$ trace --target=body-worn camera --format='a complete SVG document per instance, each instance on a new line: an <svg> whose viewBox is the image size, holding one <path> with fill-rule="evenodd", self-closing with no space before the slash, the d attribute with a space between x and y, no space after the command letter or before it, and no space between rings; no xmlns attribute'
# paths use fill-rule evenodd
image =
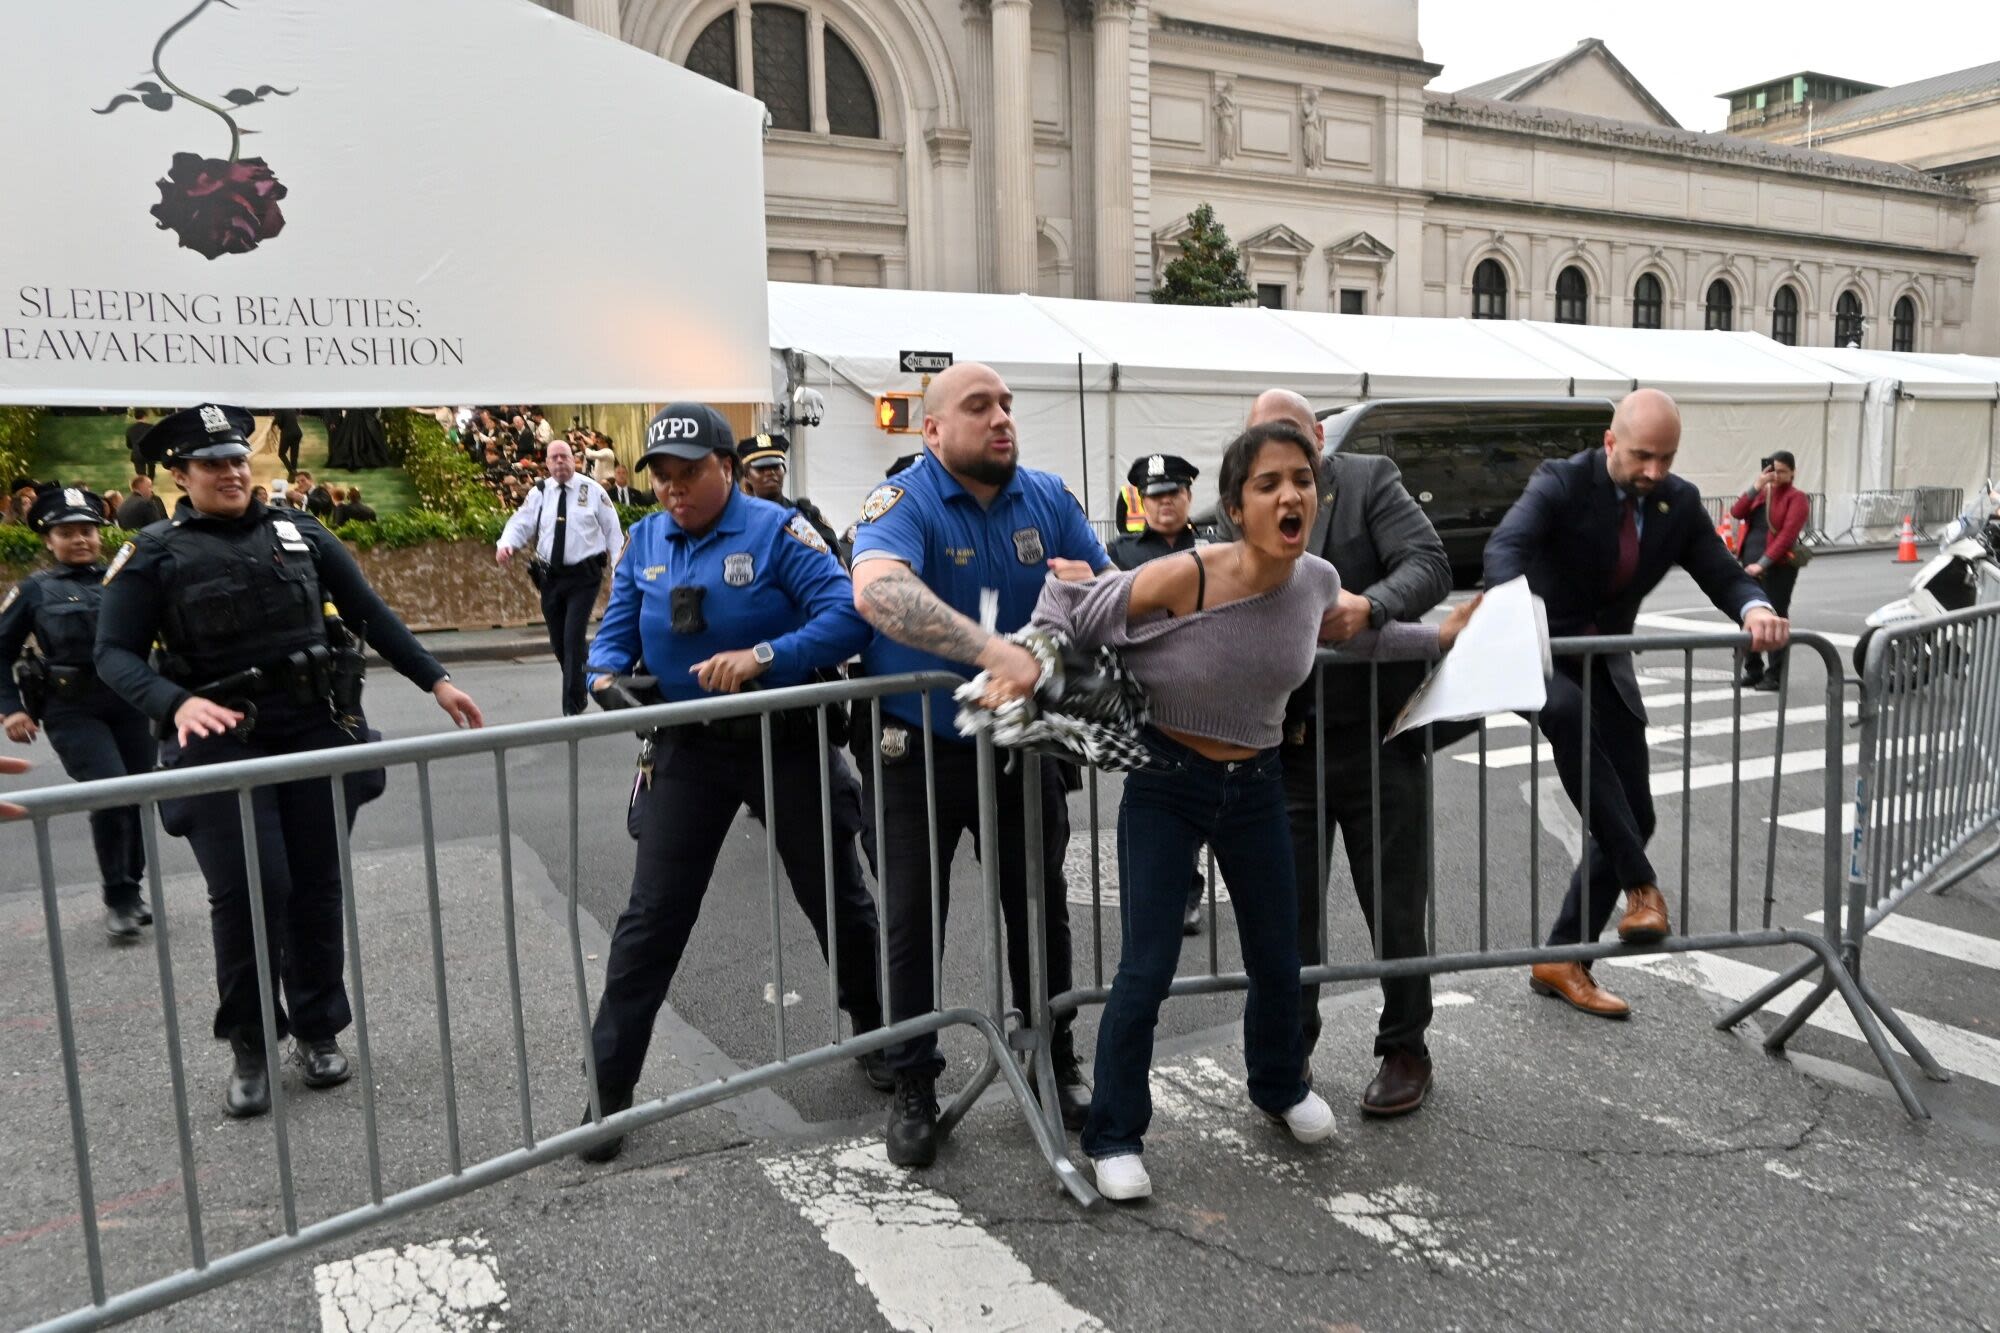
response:
<svg viewBox="0 0 2000 1333"><path fill-rule="evenodd" d="M696 634L703 632L707 628L702 606L706 588L695 585L683 585L670 588L670 626L673 633Z"/></svg>

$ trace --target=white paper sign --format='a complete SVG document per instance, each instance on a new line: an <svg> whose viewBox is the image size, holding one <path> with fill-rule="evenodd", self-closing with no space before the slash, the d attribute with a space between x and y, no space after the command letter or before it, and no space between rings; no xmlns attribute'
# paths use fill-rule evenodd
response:
<svg viewBox="0 0 2000 1333"><path fill-rule="evenodd" d="M1502 713L1539 711L1547 703L1547 677L1554 672L1543 603L1530 592L1526 577L1518 577L1487 591L1450 651L1401 711L1390 737L1429 723L1463 721Z"/></svg>
<svg viewBox="0 0 2000 1333"><path fill-rule="evenodd" d="M765 401L770 395L760 102L522 0L67 0L0 7L0 108L13 187L0 192L0 403L182 406L208 401L311 407L487 402Z"/></svg>

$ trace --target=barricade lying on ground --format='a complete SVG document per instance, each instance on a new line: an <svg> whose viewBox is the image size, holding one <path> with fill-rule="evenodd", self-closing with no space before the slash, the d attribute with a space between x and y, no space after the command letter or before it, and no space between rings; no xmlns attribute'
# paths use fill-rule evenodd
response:
<svg viewBox="0 0 2000 1333"><path fill-rule="evenodd" d="M956 681L933 674L821 685L134 777L22 794L31 821L6 835L35 839L90 1301L42 1327L98 1328L209 1290L317 1246L467 1194L611 1138L925 1032L965 1026L983 1043L984 1062L941 1116L948 1130L998 1077L1028 1115L1037 1148L1071 1197L1089 1205L1097 1196L1072 1163L1054 1097L1035 1102L1023 1066L1039 1088L1054 1088L1050 1019L1107 997L1100 774L1087 774L1089 904L1096 910L1091 982L1051 996L1046 935L1049 885L1033 848L1042 838L1040 765L1026 764L1022 778L1032 1014L1007 1007L997 861L982 858L983 994L971 1000L945 996L940 939L932 935L937 1012L847 1039L840 1038L836 952L825 972L833 1028L825 1041L805 1047L786 1026L783 907L775 833L765 826L774 988L772 1060L608 1117L598 1103L590 1040L591 1008L578 918L580 743L648 728L760 716L768 810L774 713L811 706L825 744L829 703L867 704L866 755L881 790L882 698ZM1730 1027L1815 968L1822 973L1814 1003L1837 990L1911 1116L1925 1113L1883 1034L1885 1023L1931 1076L1943 1076L1890 1010L1858 981L1865 929L1920 887L1941 888L1997 854L1990 849L1948 874L1945 866L2000 821L2000 782L1986 758L2000 747L2000 613L1980 610L1883 633L1871 647L1863 680L1859 821L1849 865L1838 820L1830 817L1808 864L1825 918L1817 931L1774 921L1786 727L1819 724L1824 742L1794 776L1818 775L1827 811L1839 811L1846 793L1843 661L1823 637L1798 634L1786 680L1814 659L1824 671L1824 702L1800 707L1781 693L1770 726L1746 727L1740 684L1721 692L1734 701L1727 729L1694 721L1696 653L1725 654L1737 666L1748 637L1737 632L1557 640L1558 657L1590 659L1628 651L1678 666L1679 692L1652 697L1681 711L1680 726L1651 729L1654 744L1679 747L1679 767L1651 774L1660 799L1679 799L1679 877L1673 937L1642 950L1611 941L1545 944L1543 864L1550 764L1533 719L1497 718L1448 734L1424 733L1425 953L1306 967L1300 981L1315 984L1650 954L1792 946L1807 952L1805 963L1716 1024ZM378 1141L375 1070L342 783L332 784L370 1202L303 1222L295 1198L284 1091L274 1077L272 1117L283 1231L224 1254L211 1254L204 1224L174 981L174 951L159 872L158 802L173 796L232 790L247 822L252 787L385 766L414 771L426 862L426 905L448 1172L405 1189L386 1190ZM189 1267L116 1292L108 1285L91 1170L93 1125L86 1105L65 959L49 821L131 803L143 807ZM470 1161L461 1149L430 767L465 757L491 757L520 1131L518 1146ZM567 757L566 945L589 1118L575 1129L538 1135L530 1095L510 842L508 753L532 746L557 746ZM1477 742L1452 756L1476 767L1477 845L1439 847L1435 816L1442 748ZM1691 876L1692 793L1715 787L1729 792L1726 895ZM1380 731L1381 667L1323 654L1311 687L1322 715L1330 690L1367 688L1371 731ZM1224 968L1216 916L1220 885L1209 865L1207 970L1177 977L1173 995L1244 989L1245 973ZM1525 774L1525 838L1514 839L1490 808L1494 773ZM982 739L978 756L980 845L996 845L998 756ZM1380 751L1368 759L1375 921L1383 920ZM1320 884L1330 861L1324 728L1312 727ZM1696 780L1692 741L1727 736L1731 759ZM818 812L832 919L832 780L822 782ZM1471 894L1470 923L1439 934L1440 893ZM269 975L259 971L266 1054L277 1069L278 1043ZM1764 818L1761 887L1744 877L1745 850ZM1581 674L1586 733L1604 687L1595 669ZM1769 781L1767 809L1745 811L1744 783ZM1780 1049L1810 1011L1800 1008L1765 1039ZM950 870L932 854L931 921ZM1745 756L1745 732L1769 730L1771 754ZM266 938L261 893L250 894L259 949ZM1586 899L1619 891L1584 874ZM1490 735L1505 728L1528 743L1495 748ZM887 912L879 915L887 996ZM1330 958L1323 911L1318 957ZM921 762L933 772L928 728Z"/></svg>

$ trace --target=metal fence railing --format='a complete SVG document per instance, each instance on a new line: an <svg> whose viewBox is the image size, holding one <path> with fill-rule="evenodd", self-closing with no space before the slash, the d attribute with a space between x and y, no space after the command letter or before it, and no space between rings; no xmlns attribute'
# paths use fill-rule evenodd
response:
<svg viewBox="0 0 2000 1333"><path fill-rule="evenodd" d="M141 775L9 795L28 812L7 838L32 837L45 932L89 1303L35 1326L44 1330L97 1329L239 1279L319 1245L453 1199L634 1130L748 1093L803 1072L950 1027L970 1028L987 1046L985 1066L940 1116L941 1132L948 1132L996 1077L1023 1107L1034 1104L1017 1053L1036 1043L1008 1027L1019 1016L1005 1006L995 863L987 857L983 995L948 997L934 940L937 1011L842 1038L834 922L832 779L823 772L818 808L785 811L771 802L773 718L781 710L812 708L822 749L829 742L826 704L864 704L875 755L881 755L882 697L957 682L957 677L930 673L766 691L608 714L525 723ZM315 1219L302 1215L290 1139L270 968L256 969L273 1104L269 1120L244 1125L250 1135L269 1125L283 1225L278 1232L228 1250L219 1245L203 1197L175 977L187 946L172 932L160 869L159 806L165 799L217 792L234 793L242 823L258 956L268 957L263 881L255 854L253 789L385 767L414 782L422 819L429 954L447 1171L404 1189L386 1183L376 1089L385 1069L412 1062L416 1051L383 1047L367 989L344 782L332 780L333 820L327 834L338 858L362 1126L353 1164L366 1172L368 1202ZM579 814L584 782L578 747L589 739L744 717L761 718L774 1005L771 1059L757 1066L607 1116L599 1100L591 1043L592 1008L579 923ZM97 809L136 805L142 811L170 1086L140 1109L172 1124L186 1224L186 1267L120 1289L109 1280L93 1165L95 1146L134 1132L132 1102L99 1093L120 1122L106 1125L88 1103L58 897L50 824ZM518 1141L481 1156L460 1139L461 1104L504 1086L504 1077L465 1084L452 1077L454 1036L440 899L432 768L449 760L492 762L500 873L495 906L504 920L514 1079L521 1103ZM515 869L509 853L510 754L553 745L566 761L567 855L565 931L581 1092L590 1114L580 1127L539 1131L532 1099L520 946L515 927ZM825 843L831 1031L819 1040L787 1027L782 901L775 826L787 817L816 820ZM1082 1204L1097 1199L1066 1155L1062 1132L1030 1113L1035 1144L1058 1181ZM983 846L994 845L991 799L982 811ZM935 864L929 885L934 922L941 888ZM1052 1088L1044 1041L1040 1087ZM993 772L990 742L980 741L985 772ZM878 942L887 958L887 917Z"/></svg>

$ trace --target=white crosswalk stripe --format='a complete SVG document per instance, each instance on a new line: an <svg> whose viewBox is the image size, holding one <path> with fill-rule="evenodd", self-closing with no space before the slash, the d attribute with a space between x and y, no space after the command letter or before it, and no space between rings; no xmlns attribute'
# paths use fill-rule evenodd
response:
<svg viewBox="0 0 2000 1333"><path fill-rule="evenodd" d="M1745 999L1772 980L1777 973L1722 955L1699 952L1607 958L1603 962L1698 986L1733 1002ZM1916 1038L1927 1046L1935 1058L1950 1072L2000 1087L2000 1040L1903 1011L1901 1016ZM1866 1041L1845 1005L1836 995L1820 1006L1807 1021L1808 1026L1857 1042ZM1813 988L1808 980L1793 985L1766 1007L1765 1014L1782 1014L1805 999Z"/></svg>
<svg viewBox="0 0 2000 1333"><path fill-rule="evenodd" d="M1731 715L1696 721L1684 728L1680 726L1647 728L1646 737L1649 744L1657 745L1686 739L1697 740L1731 736L1737 728L1737 719ZM1499 769L1525 766L1531 762L1530 748L1526 745L1487 750L1488 767ZM1824 722L1826 711L1822 704L1790 708L1784 716L1787 727L1812 725ZM1774 708L1767 712L1745 713L1741 720L1741 731L1745 734L1773 730L1779 725L1779 712ZM1544 762L1552 758L1552 750L1545 741L1536 740L1535 746ZM1479 758L1476 749L1469 754L1453 754L1460 762L1478 764ZM1845 718L1858 716L1855 704L1844 709ZM1789 762L1785 771L1792 771Z"/></svg>
<svg viewBox="0 0 2000 1333"><path fill-rule="evenodd" d="M1688 694L1679 687L1672 690L1640 695L1642 702L1649 712L1677 709L1690 701ZM1738 691L1724 687L1692 691L1691 703L1696 706L1730 700ZM1745 691L1743 695L1746 718L1756 712L1775 711L1776 697ZM1489 732L1528 727L1528 721L1515 713L1488 719L1487 728Z"/></svg>
<svg viewBox="0 0 2000 1333"><path fill-rule="evenodd" d="M2000 970L2000 941L1956 929L1914 919L1903 915L1889 915L1869 933L1869 941L1884 941L1988 969ZM1815 911L1807 916L1807 920L1816 924L1823 920L1823 912Z"/></svg>

